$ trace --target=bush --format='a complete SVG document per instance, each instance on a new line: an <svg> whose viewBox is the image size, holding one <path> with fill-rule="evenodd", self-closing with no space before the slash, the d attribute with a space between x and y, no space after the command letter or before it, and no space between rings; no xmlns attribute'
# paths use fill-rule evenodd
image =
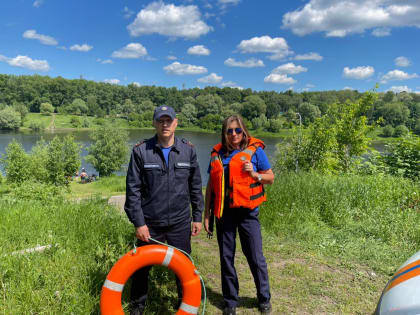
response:
<svg viewBox="0 0 420 315"><path fill-rule="evenodd" d="M393 136L395 137L399 137L407 135L409 133L409 129L404 125L398 125L394 130Z"/></svg>
<svg viewBox="0 0 420 315"><path fill-rule="evenodd" d="M21 115L11 107L8 106L2 110L0 110L0 129L13 130L19 129L21 125Z"/></svg>
<svg viewBox="0 0 420 315"><path fill-rule="evenodd" d="M54 108L52 104L48 103L42 103L40 106L40 113L46 115L50 115L54 112Z"/></svg>
<svg viewBox="0 0 420 315"><path fill-rule="evenodd" d="M394 129L391 125L387 125L383 128L382 133L382 135L385 137L392 137L392 136L394 133Z"/></svg>
<svg viewBox="0 0 420 315"><path fill-rule="evenodd" d="M42 122L38 121L31 121L29 125L29 129L31 129L33 131L39 131L44 129L44 124L43 126Z"/></svg>
<svg viewBox="0 0 420 315"><path fill-rule="evenodd" d="M81 126L81 122L79 118L80 117L75 117L73 116L70 121L70 124L75 128L79 128Z"/></svg>

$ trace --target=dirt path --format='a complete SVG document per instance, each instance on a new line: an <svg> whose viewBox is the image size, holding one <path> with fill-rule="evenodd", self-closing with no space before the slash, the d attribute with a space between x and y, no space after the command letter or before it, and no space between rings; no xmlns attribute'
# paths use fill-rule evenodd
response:
<svg viewBox="0 0 420 315"><path fill-rule="evenodd" d="M55 120L56 114L54 113L52 113L52 119L48 127L46 128L49 130L54 130L56 128L55 124Z"/></svg>
<svg viewBox="0 0 420 315"><path fill-rule="evenodd" d="M292 240L282 240L263 232L264 252L268 265L273 308L273 315L286 314L372 314L381 293L388 279L375 273L363 266L355 265L343 265L339 260L307 252L300 248L299 242ZM216 238L208 239L204 230L199 236L192 238L192 256L197 267L205 282L207 295L206 314L217 315L222 314L223 300L221 292L219 253ZM253 279L245 257L242 253L238 239L235 260L235 266L239 277L240 293L239 307L237 309L237 314L259 314L257 307L256 291ZM113 205L122 213L126 195L112 196L107 202Z"/></svg>

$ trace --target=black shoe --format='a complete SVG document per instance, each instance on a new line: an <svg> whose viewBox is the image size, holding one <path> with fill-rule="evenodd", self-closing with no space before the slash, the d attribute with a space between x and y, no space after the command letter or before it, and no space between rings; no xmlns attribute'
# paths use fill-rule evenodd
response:
<svg viewBox="0 0 420 315"><path fill-rule="evenodd" d="M236 307L225 307L223 311L223 315L236 315Z"/></svg>
<svg viewBox="0 0 420 315"><path fill-rule="evenodd" d="M139 306L133 307L133 308L130 313L130 315L143 315L145 307L146 306L141 305Z"/></svg>
<svg viewBox="0 0 420 315"><path fill-rule="evenodd" d="M272 306L271 306L270 302L266 302L268 303L263 303L259 304L259 311L263 314L270 314L272 310Z"/></svg>

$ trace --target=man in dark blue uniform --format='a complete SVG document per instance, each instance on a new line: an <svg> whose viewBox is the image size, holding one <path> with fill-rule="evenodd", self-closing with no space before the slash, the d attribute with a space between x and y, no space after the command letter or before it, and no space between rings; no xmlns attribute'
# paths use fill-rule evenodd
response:
<svg viewBox="0 0 420 315"><path fill-rule="evenodd" d="M168 106L161 106L155 109L153 120L153 124L156 130L156 136L135 145L132 151L126 179L126 197L125 210L129 220L133 223L139 247L150 243L150 237L169 244L190 253L191 249L190 238L199 234L202 227L203 198L201 177L195 149L189 141L175 137L175 130L177 126L177 119L174 109ZM147 297L149 267L138 270L132 277L131 302L133 315L143 314ZM182 296L182 288L177 278L178 295L180 300Z"/></svg>

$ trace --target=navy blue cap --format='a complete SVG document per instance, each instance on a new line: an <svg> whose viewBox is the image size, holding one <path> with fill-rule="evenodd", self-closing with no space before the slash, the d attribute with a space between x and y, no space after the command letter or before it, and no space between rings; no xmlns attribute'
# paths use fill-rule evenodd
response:
<svg viewBox="0 0 420 315"><path fill-rule="evenodd" d="M172 120L176 118L176 114L174 109L172 107L164 105L157 107L154 112L153 119L156 120L160 119L163 116L169 116Z"/></svg>

